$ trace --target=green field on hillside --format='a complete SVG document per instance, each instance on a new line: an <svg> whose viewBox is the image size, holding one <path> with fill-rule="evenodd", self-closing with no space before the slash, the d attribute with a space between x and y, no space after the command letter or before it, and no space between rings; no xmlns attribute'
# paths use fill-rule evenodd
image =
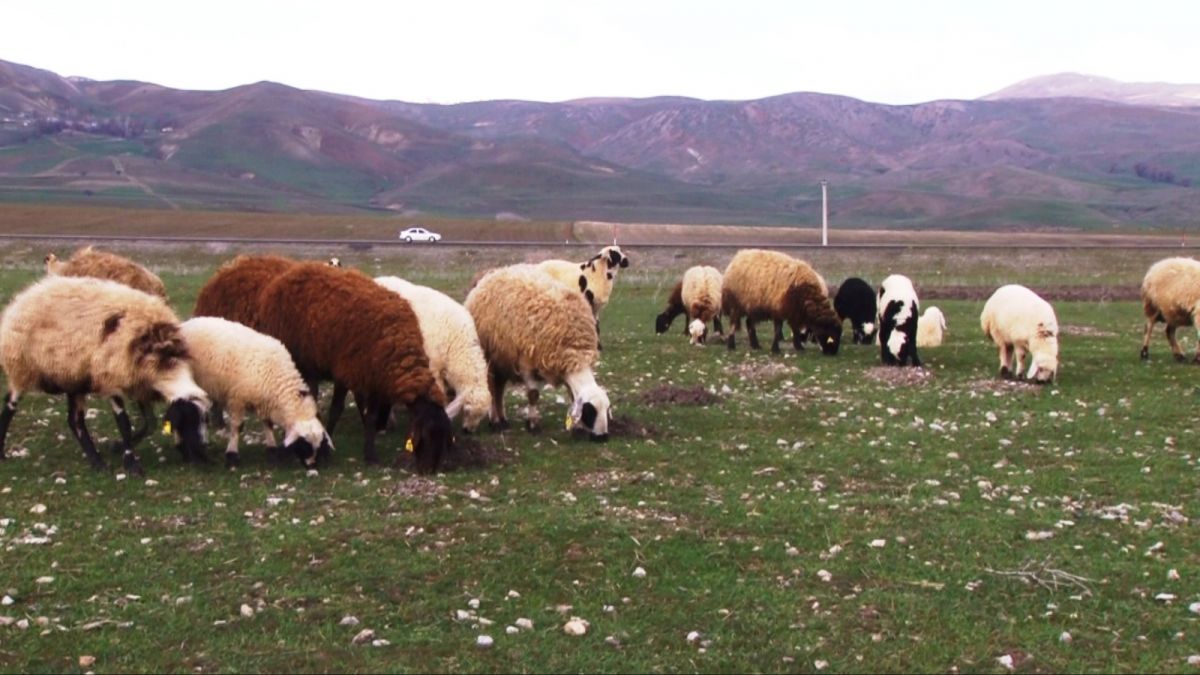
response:
<svg viewBox="0 0 1200 675"><path fill-rule="evenodd" d="M838 356L754 351L688 346L680 318L667 335L654 336L653 320L681 272L693 263L724 265L733 251L635 250L601 319L604 345L597 377L614 402L614 434L604 445L573 437L562 429L566 391L543 392L541 434L519 428L522 393L511 389L507 407L515 429L463 439L488 455L490 464L425 478L389 465L404 437L395 430L380 438L385 468L363 466L358 416L348 411L335 431L335 459L316 474L267 461L258 435L243 439L241 470L184 465L161 434L140 446L146 479L91 472L68 431L61 399L26 396L9 433L9 459L0 463L0 593L0 671L77 672L81 656L93 656L96 672L539 671L1008 672L1002 658L1017 671L1190 672L1200 618L1188 605L1200 601L1200 477L1193 424L1200 368L1173 363L1159 328L1147 363L1140 362L1141 308L1135 302L1055 302L1062 331L1060 380L1043 388L996 380L996 353L977 327L983 300L928 300L948 316L947 344L923 351L921 372L883 369L875 348L844 344ZM809 258L833 285L854 273L876 283L888 272L903 272L924 286L1135 285L1160 251L812 251ZM366 252L293 247L278 251L312 259L334 254L370 275L397 274L461 297L477 270L547 252L426 247ZM240 251L227 246L176 248L118 248L161 274L182 317L215 267ZM0 302L37 276L46 246L36 243L0 246ZM116 436L106 401L92 398L94 435ZM573 616L589 623L583 637L562 631ZM368 627L380 644L351 644ZM210 457L219 458L224 437L210 441ZM1181 330L1188 351L1196 346L1193 332Z"/></svg>

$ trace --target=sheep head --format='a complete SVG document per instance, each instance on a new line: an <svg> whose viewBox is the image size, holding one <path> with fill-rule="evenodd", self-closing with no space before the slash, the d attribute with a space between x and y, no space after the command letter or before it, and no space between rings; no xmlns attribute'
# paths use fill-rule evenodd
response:
<svg viewBox="0 0 1200 675"><path fill-rule="evenodd" d="M694 345L703 345L706 343L707 331L707 326L706 322L700 319L695 319L688 325L688 330L690 337L690 343Z"/></svg>
<svg viewBox="0 0 1200 675"><path fill-rule="evenodd" d="M320 422L316 418L297 422L288 429L283 442L285 450L293 453L307 467L315 467L320 459L329 455L333 448L332 440Z"/></svg>
<svg viewBox="0 0 1200 675"><path fill-rule="evenodd" d="M412 443L418 472L431 473L437 471L443 457L447 452L453 442L452 425L443 407L425 397L420 397L408 406L411 421L408 437Z"/></svg>
<svg viewBox="0 0 1200 675"><path fill-rule="evenodd" d="M573 393L575 398L569 411L570 425L572 429L587 430L591 441L598 442L608 441L608 425L611 418L611 407L607 394L604 389L595 384L590 384Z"/></svg>

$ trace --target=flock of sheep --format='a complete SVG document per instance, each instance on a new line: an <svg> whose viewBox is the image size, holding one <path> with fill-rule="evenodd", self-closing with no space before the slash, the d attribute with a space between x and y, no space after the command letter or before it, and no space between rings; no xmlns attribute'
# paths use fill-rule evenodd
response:
<svg viewBox="0 0 1200 675"><path fill-rule="evenodd" d="M94 467L106 466L85 423L84 397L94 393L111 399L126 471L142 471L133 449L155 422L154 402L166 401L164 431L173 435L185 461L205 459L207 419L228 418L227 466L239 464L239 432L248 414L256 414L274 448L276 427L284 433L281 448L312 468L333 450L331 434L352 393L364 428L364 461L379 462L375 435L387 426L393 406L406 406L409 420L405 449L414 454L418 471L436 471L453 440L451 420L461 417L463 431L474 432L486 415L494 428L508 428L503 395L509 382L524 384L527 404L524 420L530 431L541 426L538 402L542 384L566 385L572 398L566 425L602 442L607 438L612 406L594 373L600 350L599 315L629 258L615 245L583 262L553 260L489 269L477 276L464 302L396 277L372 278L338 264L299 261L277 256L240 256L222 265L200 290L192 318L181 323L166 303L165 286L152 272L126 258L87 247L65 261L46 256L47 276L18 293L0 315L0 360L9 386L0 415L0 457L21 396L29 391L66 395L69 428ZM710 322L732 351L744 319L751 347L759 349L756 322L773 321L772 352L778 353L786 322L797 350L810 339L827 355L837 355L847 318L856 344L878 344L883 364L921 366L917 348L941 345L946 319L935 306L922 315L913 282L901 275L888 276L877 289L858 277L845 280L831 299L826 280L805 262L775 251L739 250L723 272L707 265L688 268L656 321L656 333L664 333L681 313L692 344L704 344ZM1052 306L1026 287L1010 284L995 291L982 310L981 329L998 346L1001 376L1043 383L1056 378L1058 324ZM1175 358L1184 359L1174 335L1180 325L1193 325L1200 308L1200 261L1172 257L1152 265L1141 286L1147 323L1141 357L1146 358L1154 324L1163 320ZM321 381L333 381L334 391L324 423L319 419L316 395ZM137 402L142 419L134 430L125 401ZM732 323L727 336L721 318Z"/></svg>

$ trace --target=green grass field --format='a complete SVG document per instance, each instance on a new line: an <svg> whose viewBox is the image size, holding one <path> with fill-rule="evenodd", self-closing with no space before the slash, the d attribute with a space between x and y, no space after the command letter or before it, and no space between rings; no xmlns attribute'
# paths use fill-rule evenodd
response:
<svg viewBox="0 0 1200 675"><path fill-rule="evenodd" d="M725 264L729 251L637 251L602 319L605 348L597 374L615 404L616 432L606 445L574 439L557 423L567 412L559 390L542 396L543 432L485 432L475 439L502 462L425 478L400 468L363 467L357 417L349 412L337 428L335 461L316 475L266 460L259 439L244 440L241 471L183 465L161 435L140 447L147 481L89 471L66 427L63 402L40 395L27 396L9 434L10 459L0 464L0 590L9 597L0 614L0 671L78 672L82 655L94 657L95 671L837 671L1005 672L1004 657L1017 671L1190 672L1188 657L1200 653L1200 543L1200 479L1193 422L1200 397L1200 369L1173 363L1159 329L1147 364L1138 360L1142 315L1136 302L1055 303L1062 329L1060 380L1044 388L998 382L996 354L977 328L982 300L938 301L951 328L945 346L923 351L924 374L883 370L876 349L845 344L838 356L750 351L688 346L680 319L666 336L653 335L653 323L679 273L696 262ZM833 284L854 273L877 283L887 271L903 271L921 286L1135 284L1160 251L947 252L914 251L805 253ZM460 297L478 268L537 257L537 251L428 249L335 253L369 274L399 274ZM237 252L228 248L146 248L119 249L159 271L183 317L214 267ZM0 249L0 300L37 276L44 246L16 244ZM93 398L93 434L116 436L106 402ZM574 616L589 622L585 636L568 636L562 628ZM381 439L386 465L403 437L391 432ZM351 644L366 627L384 644ZM295 248L284 252L318 259L331 251ZM519 420L519 394L510 390L509 414ZM495 640L489 650L475 646L482 634Z"/></svg>

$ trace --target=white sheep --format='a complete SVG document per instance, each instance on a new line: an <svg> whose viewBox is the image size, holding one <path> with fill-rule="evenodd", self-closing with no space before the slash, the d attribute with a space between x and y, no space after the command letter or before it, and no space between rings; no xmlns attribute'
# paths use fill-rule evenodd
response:
<svg viewBox="0 0 1200 675"><path fill-rule="evenodd" d="M917 336L916 343L919 348L942 346L944 339L944 335L947 331L946 319L941 310L935 306L929 306L918 319Z"/></svg>
<svg viewBox="0 0 1200 675"><path fill-rule="evenodd" d="M1058 363L1058 325L1054 311L1050 304L1026 287L1014 284L1001 287L994 292L985 305L981 315L981 326L984 332L999 348L1000 376L1004 378L1022 377L1021 372L1026 351L1031 355L1030 366L1025 378L1042 384L1056 378Z"/></svg>
<svg viewBox="0 0 1200 675"><path fill-rule="evenodd" d="M881 348L881 360L886 365L909 365L920 368L921 364L917 350L917 325L919 317L919 302L913 284L908 277L896 273L885 278L879 290L877 304L879 332L877 338Z"/></svg>
<svg viewBox="0 0 1200 675"><path fill-rule="evenodd" d="M181 438L185 458L194 455L203 456L203 418L209 407L209 399L192 377L187 348L181 336L177 317L161 298L112 281L82 277L49 276L19 292L0 316L0 358L9 383L6 404L0 415L0 459L10 422L22 395L28 390L67 395L68 425L95 469L105 466L86 427L84 401L90 392L112 398L124 444L123 464L129 472L142 472L133 450L122 396L142 403L159 397L169 402L165 418Z"/></svg>
<svg viewBox="0 0 1200 675"><path fill-rule="evenodd" d="M1190 258L1173 257L1158 261L1151 266L1143 279L1141 291L1146 322L1143 343L1140 356L1144 360L1149 358L1149 344L1155 324L1160 321L1166 323L1166 336L1175 359L1181 362L1187 360L1176 339L1176 329L1181 326L1196 326L1200 334L1200 326L1196 323L1200 313L1200 262ZM1194 362L1200 363L1200 340L1198 340Z"/></svg>
<svg viewBox="0 0 1200 675"><path fill-rule="evenodd" d="M533 265L522 264L493 270L480 279L463 304L473 317L489 369L489 385L492 396L491 423L499 428L507 427L503 396L508 380L521 380L525 385L528 404L526 426L535 431L541 422L537 407L540 381L556 386L566 383L573 399L567 419L568 428L585 428L595 442L608 439L610 403L606 392L596 383L594 369L598 356L595 323L589 307L577 291L567 288Z"/></svg>
<svg viewBox="0 0 1200 675"><path fill-rule="evenodd" d="M446 407L446 414L452 421L461 412L463 416L463 428L469 432L475 431L492 404L487 382L487 365L472 316L462 305L445 294L431 288L417 285L395 276L384 276L375 278L376 283L396 293L409 302L418 319L431 371L448 397L454 391L454 397Z"/></svg>
<svg viewBox="0 0 1200 675"><path fill-rule="evenodd" d="M271 446L275 445L274 425L280 426L284 433L283 446L308 466L316 466L319 456L326 456L332 448L331 440L317 417L316 401L283 344L278 340L238 323L215 317L195 317L181 324L180 328L192 357L192 369L196 381L209 395L213 402L221 404L227 412L229 439L225 454L226 465L232 467L239 464L239 435L245 415L253 411L263 423Z"/></svg>
<svg viewBox="0 0 1200 675"><path fill-rule="evenodd" d="M724 336L721 322L722 272L711 266L694 266L686 270L681 280L673 290L668 300L667 309L656 317L656 333L661 334L667 331L675 317L682 313L689 321L686 330L692 345L703 345L707 340L707 322L712 320L716 334Z"/></svg>

